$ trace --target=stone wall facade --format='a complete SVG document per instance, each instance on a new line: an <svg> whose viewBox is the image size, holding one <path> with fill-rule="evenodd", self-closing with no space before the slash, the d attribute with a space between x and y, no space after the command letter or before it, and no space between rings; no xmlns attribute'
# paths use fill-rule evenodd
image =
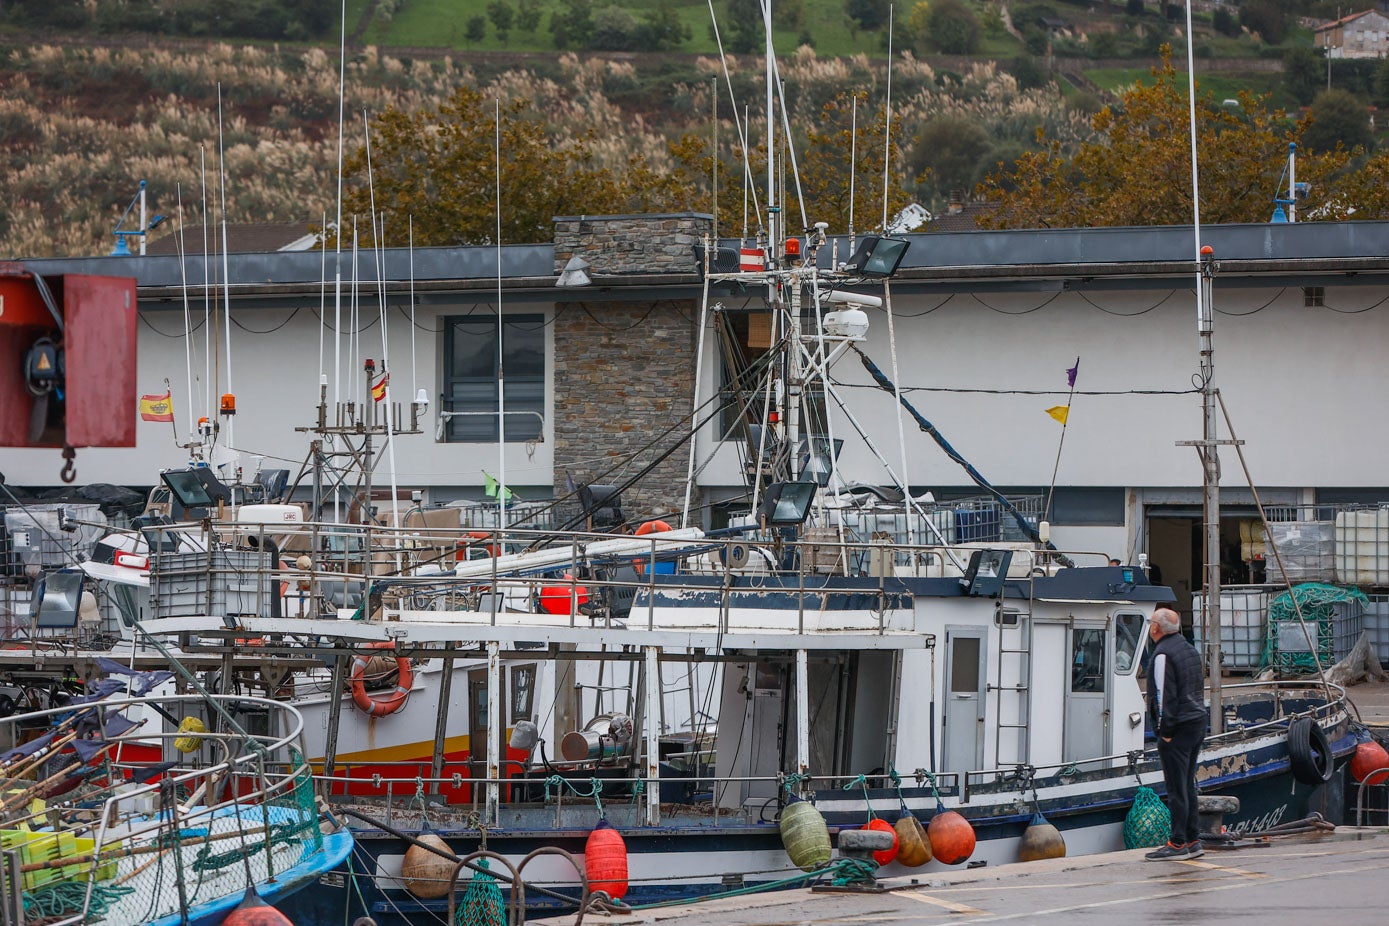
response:
<svg viewBox="0 0 1389 926"><path fill-rule="evenodd" d="M688 434L693 398L698 308L691 300L653 302L574 302L557 306L554 371L555 406L553 414L555 479L557 492L563 491L566 474L578 483L620 484ZM674 452L622 497L623 511L634 525L653 516L679 511L683 503L689 451L687 444ZM634 457L610 475L602 474L634 453ZM678 429L658 440L660 434L679 423Z"/></svg>
<svg viewBox="0 0 1389 926"><path fill-rule="evenodd" d="M571 216L555 218L554 241L555 273L559 273L573 256L588 261L590 275L646 274L692 274L698 272L692 246L701 243L704 236L712 232L712 215L699 213L598 216Z"/></svg>

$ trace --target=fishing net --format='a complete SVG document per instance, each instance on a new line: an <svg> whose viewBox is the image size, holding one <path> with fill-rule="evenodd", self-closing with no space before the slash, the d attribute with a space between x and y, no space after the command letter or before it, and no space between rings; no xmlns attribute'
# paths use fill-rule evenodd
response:
<svg viewBox="0 0 1389 926"><path fill-rule="evenodd" d="M503 896L495 876L476 870L464 890L462 898L454 917L455 926L506 926L505 906ZM486 857L478 859L478 865L483 868L491 868Z"/></svg>
<svg viewBox="0 0 1389 926"><path fill-rule="evenodd" d="M1171 831L1170 812L1155 792L1147 787L1140 787L1136 792L1133 804L1125 819L1123 830L1125 847L1129 849L1161 846L1170 839Z"/></svg>
<svg viewBox="0 0 1389 926"><path fill-rule="evenodd" d="M1266 635L1259 670L1271 668L1282 674L1316 672L1318 659L1324 667L1329 667L1348 652L1360 635L1361 625L1358 619L1368 607L1368 597L1356 588L1344 588L1318 583L1304 583L1278 595L1269 603ZM1298 619L1299 608L1306 630Z"/></svg>

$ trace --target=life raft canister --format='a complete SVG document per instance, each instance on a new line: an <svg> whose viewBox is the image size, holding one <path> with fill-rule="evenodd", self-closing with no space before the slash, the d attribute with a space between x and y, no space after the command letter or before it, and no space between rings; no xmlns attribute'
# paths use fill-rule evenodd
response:
<svg viewBox="0 0 1389 926"><path fill-rule="evenodd" d="M350 677L351 692L354 704L362 711L374 717L382 717L395 713L403 707L413 686L413 668L409 659L397 656L395 660L398 673L398 682L395 688L389 692L367 693L366 688L366 671L371 657L365 653L354 657ZM394 649L394 643L384 641L368 645L367 649Z"/></svg>
<svg viewBox="0 0 1389 926"><path fill-rule="evenodd" d="M665 533L674 529L664 520L652 520L643 523L634 532L634 536L642 536L653 533ZM645 573L647 561L655 559L653 554L633 560L633 565L636 573L640 575Z"/></svg>

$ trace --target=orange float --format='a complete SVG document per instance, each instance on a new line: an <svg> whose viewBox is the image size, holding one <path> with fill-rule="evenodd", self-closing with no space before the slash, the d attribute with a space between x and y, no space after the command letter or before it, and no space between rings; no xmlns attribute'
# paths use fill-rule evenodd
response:
<svg viewBox="0 0 1389 926"><path fill-rule="evenodd" d="M927 828L927 833L933 857L944 864L953 865L966 861L973 853L976 842L976 836L972 827L962 815L954 811L938 811L931 820Z"/></svg>
<svg viewBox="0 0 1389 926"><path fill-rule="evenodd" d="M253 887L248 886L245 896L238 906L231 911L222 922L223 926L293 926L292 921L274 907L264 902L256 893Z"/></svg>
<svg viewBox="0 0 1389 926"><path fill-rule="evenodd" d="M885 866L893 862L897 857L899 850L900 843L898 835L894 827L883 819L875 817L862 828L891 834L893 839L892 846L888 849L877 851L872 854L879 866Z"/></svg>
<svg viewBox="0 0 1389 926"><path fill-rule="evenodd" d="M584 852L584 866L590 892L603 891L615 900L624 896L628 889L628 860L625 842L619 832L603 819L588 836Z"/></svg>
<svg viewBox="0 0 1389 926"><path fill-rule="evenodd" d="M350 677L351 692L354 704L364 712L374 717L383 717L399 711L407 701L414 682L413 668L409 659L397 656L395 660L398 672L398 682L396 687L389 692L367 693L366 688L366 672L370 659L369 655L361 654L354 657ZM368 645L367 649L394 649L395 643L384 641Z"/></svg>
<svg viewBox="0 0 1389 926"><path fill-rule="evenodd" d="M1389 778L1389 773L1371 774L1382 768L1389 768L1389 752L1376 741L1371 740L1358 745L1350 765L1351 776L1358 782L1365 781L1367 776L1373 778L1366 784L1375 785L1384 784Z"/></svg>

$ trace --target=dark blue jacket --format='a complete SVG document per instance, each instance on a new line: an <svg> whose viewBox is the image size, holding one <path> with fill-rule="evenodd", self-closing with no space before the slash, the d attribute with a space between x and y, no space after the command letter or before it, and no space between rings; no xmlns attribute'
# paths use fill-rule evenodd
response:
<svg viewBox="0 0 1389 926"><path fill-rule="evenodd" d="M1207 712L1204 701L1204 683L1201 659L1195 647L1180 633L1165 635L1153 648L1147 695L1148 710L1154 731L1161 737L1172 737L1178 729L1198 724L1204 726L1207 721Z"/></svg>

